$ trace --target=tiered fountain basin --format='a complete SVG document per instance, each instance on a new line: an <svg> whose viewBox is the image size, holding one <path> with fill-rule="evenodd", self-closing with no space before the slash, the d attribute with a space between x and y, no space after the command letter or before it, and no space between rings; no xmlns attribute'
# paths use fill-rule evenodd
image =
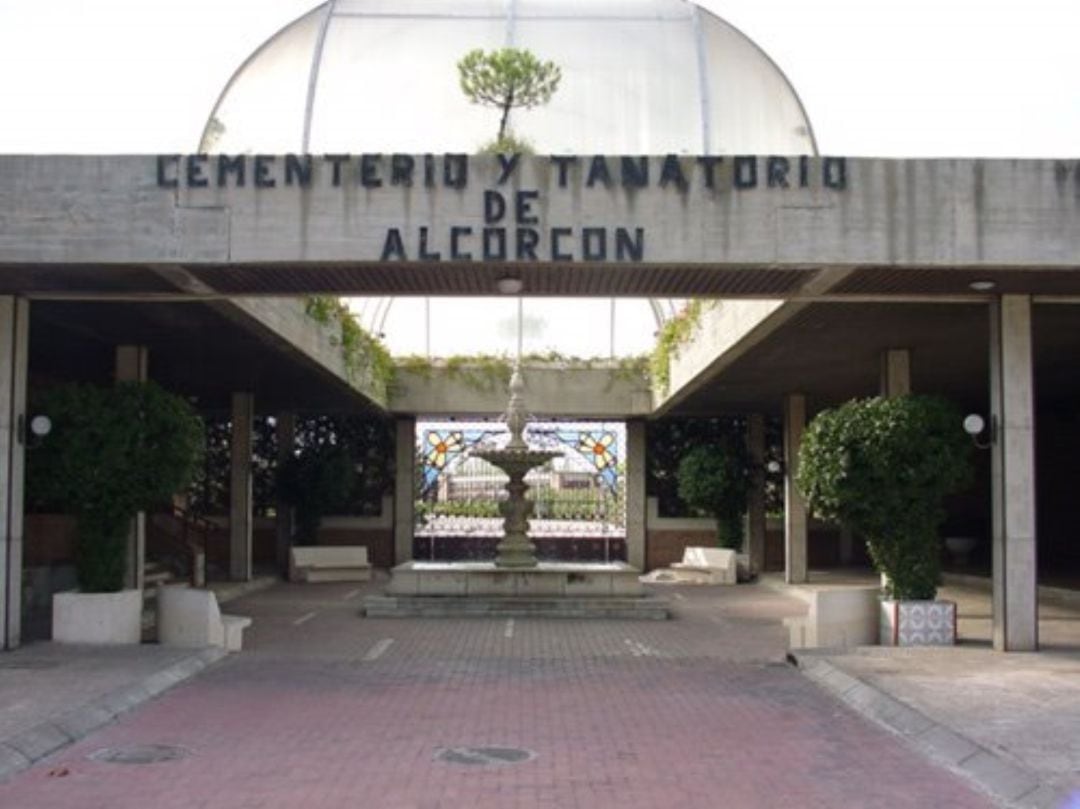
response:
<svg viewBox="0 0 1080 809"><path fill-rule="evenodd" d="M367 597L365 604L367 617L459 617L463 616L649 619L667 619L668 601L646 595L639 580L640 570L622 562L602 563L540 562L533 567L516 569L497 566L494 562L445 562L412 561L395 567L384 595Z"/></svg>

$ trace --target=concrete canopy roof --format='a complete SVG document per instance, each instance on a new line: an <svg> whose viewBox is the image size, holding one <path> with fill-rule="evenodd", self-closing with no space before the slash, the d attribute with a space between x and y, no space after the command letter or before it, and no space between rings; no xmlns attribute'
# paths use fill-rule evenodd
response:
<svg viewBox="0 0 1080 809"><path fill-rule="evenodd" d="M329 345L312 349L311 335L322 330L303 314L302 306L279 301L272 306L293 313L293 324L274 329L272 322L237 303L213 302L167 303L34 301L31 308L30 373L35 380L69 379L99 382L112 376L115 347L123 344L149 347L149 377L178 393L195 398L203 410L227 410L232 392L253 392L257 411L269 414L284 410L315 410L345 412L382 409L342 374L339 348Z"/></svg>
<svg viewBox="0 0 1080 809"><path fill-rule="evenodd" d="M800 393L807 395L811 412L853 398L879 394L881 354L888 349L910 349L912 391L945 395L968 410L986 412L988 405L989 310L986 304L880 302L788 304L799 308L791 318L741 352L727 364L703 374L682 389L673 392L659 412L670 415L706 415L759 412L779 415L785 394ZM1076 374L1076 359L1080 354L1080 305L1036 304L1033 317L1036 389L1040 406L1051 407L1080 400L1080 374Z"/></svg>

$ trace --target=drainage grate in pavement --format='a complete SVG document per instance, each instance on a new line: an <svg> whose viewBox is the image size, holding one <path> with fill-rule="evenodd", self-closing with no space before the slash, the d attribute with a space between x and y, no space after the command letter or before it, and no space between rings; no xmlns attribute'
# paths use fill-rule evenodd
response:
<svg viewBox="0 0 1080 809"><path fill-rule="evenodd" d="M192 751L181 746L158 744L145 744L121 747L103 748L88 755L89 759L101 762L121 764L148 764L178 760L190 756Z"/></svg>
<svg viewBox="0 0 1080 809"><path fill-rule="evenodd" d="M451 748L439 748L436 752L434 759L448 763L466 766L502 766L522 763L531 760L536 757L536 753L525 749L498 747L453 747Z"/></svg>

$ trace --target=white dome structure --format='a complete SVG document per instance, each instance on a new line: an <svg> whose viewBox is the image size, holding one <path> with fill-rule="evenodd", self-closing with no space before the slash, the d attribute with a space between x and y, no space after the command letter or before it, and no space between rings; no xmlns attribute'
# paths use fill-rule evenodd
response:
<svg viewBox="0 0 1080 809"><path fill-rule="evenodd" d="M511 113L511 128L540 154L766 154L797 155L818 153L811 124L793 87L772 60L746 36L716 16L685 0L329 0L290 24L261 46L236 72L222 92L205 126L199 151L235 153L475 152L496 134L499 116L495 110L470 104L458 85L457 62L471 49L523 48L560 66L563 80L549 105ZM676 306L672 302L590 299L593 315L566 301L530 299L524 303L523 350L584 356L639 353L652 345L654 331ZM502 327L461 346L448 344L446 336L469 318L500 322L513 315L509 300L470 302L470 307L492 305L491 317L463 312L449 301L357 299L352 306L370 330L383 335L394 353L438 353L513 352L519 338ZM549 327L560 316L580 331Z"/></svg>

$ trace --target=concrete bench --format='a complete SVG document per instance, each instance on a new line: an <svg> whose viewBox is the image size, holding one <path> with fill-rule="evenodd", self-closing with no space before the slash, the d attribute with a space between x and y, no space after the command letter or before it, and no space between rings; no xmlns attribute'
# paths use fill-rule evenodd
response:
<svg viewBox="0 0 1080 809"><path fill-rule="evenodd" d="M794 587L787 591L807 602L809 606L808 615L784 619L784 624L789 630L789 648L847 648L865 645L876 645L879 641L879 598L880 588L876 585L837 586L817 587Z"/></svg>
<svg viewBox="0 0 1080 809"><path fill-rule="evenodd" d="M366 546L302 546L290 548L290 580L294 582L367 581L371 579L371 567L368 561Z"/></svg>
<svg viewBox="0 0 1080 809"><path fill-rule="evenodd" d="M252 619L248 617L222 614L214 591L192 588L186 585L168 585L158 588L158 638L160 644L190 648L200 648L208 646L218 646L230 651L241 651L243 630L252 624Z"/></svg>
<svg viewBox="0 0 1080 809"><path fill-rule="evenodd" d="M694 546L685 548L682 561L672 565L673 570L700 573L710 578L710 583L721 584L735 584L737 580L737 554L733 549Z"/></svg>
<svg viewBox="0 0 1080 809"><path fill-rule="evenodd" d="M737 556L735 550L719 548L693 546L685 548L682 561L673 564L670 568L655 570L641 577L642 581L650 583L691 584L737 584Z"/></svg>

